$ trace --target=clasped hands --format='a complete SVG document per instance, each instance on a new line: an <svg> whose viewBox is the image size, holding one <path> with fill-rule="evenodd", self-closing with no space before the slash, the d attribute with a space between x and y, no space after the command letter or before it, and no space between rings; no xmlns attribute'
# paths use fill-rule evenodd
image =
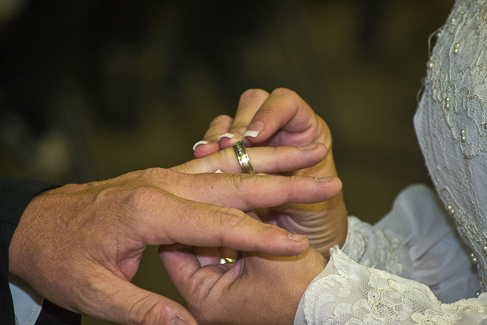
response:
<svg viewBox="0 0 487 325"><path fill-rule="evenodd" d="M347 215L340 188L334 194L324 201L307 203L291 200L278 206L246 212L255 218L269 224L276 225L293 233L306 235L310 242L310 248L299 256L279 258L258 253L243 252L243 257L232 266L218 264L221 257L228 255L230 251L214 248L194 248L179 245L162 247L161 258L168 273L186 302L190 311L200 324L292 324L299 300L312 279L323 270L331 246L344 244L347 231ZM244 141L249 148L249 155L258 172L282 174L293 177L328 177L327 182L336 182L336 171L331 150L331 136L328 126L298 95L288 89L278 89L270 94L262 90L249 90L242 95L235 117L219 116L211 124L203 139L195 148L195 156L201 158L226 150L238 141ZM295 158L303 165L277 170ZM226 173L234 173L235 169L221 170ZM295 157L292 153L297 147L300 151ZM285 154L280 155L280 150L285 150Z"/></svg>
<svg viewBox="0 0 487 325"><path fill-rule="evenodd" d="M47 299L69 310L124 324L196 324L195 318L200 324L291 324L300 298L309 283L324 267L329 248L335 244L344 245L347 229L346 213L341 194L341 184L336 175L331 150L331 137L328 127L299 96L289 90L279 89L269 94L261 90L249 90L242 95L235 118L221 116L213 121L201 144L195 148L196 159L169 169L157 168L129 173L110 180L79 185L74 184L47 191L35 197L24 211L9 247L9 271L23 279ZM138 268L143 250L149 245L160 245L160 256L170 277L185 300L190 313L176 302L137 287L130 283ZM232 147L233 142L243 139L246 143L253 165L257 172L271 175L242 175ZM233 264L219 265L220 253L219 246L244 252L243 257Z"/></svg>

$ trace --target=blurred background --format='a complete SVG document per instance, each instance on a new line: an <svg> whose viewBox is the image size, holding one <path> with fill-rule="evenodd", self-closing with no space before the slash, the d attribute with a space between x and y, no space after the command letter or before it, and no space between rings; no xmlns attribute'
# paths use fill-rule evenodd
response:
<svg viewBox="0 0 487 325"><path fill-rule="evenodd" d="M270 91L278 87L287 87L299 93L329 125L334 137L334 154L349 212L372 223L388 212L397 193L409 184L429 181L413 128L412 120L428 57L428 38L447 18L453 0L320 0L172 1L89 0L77 1L51 0L1 0L0 5L0 174L36 178L55 183L82 182L111 178L130 171L152 167L171 167L193 158L192 145L202 138L211 120L219 114L233 115L241 92L249 88L261 88ZM157 248L152 246L146 252L134 283L182 302L173 288L156 256ZM84 324L111 324L83 317Z"/></svg>

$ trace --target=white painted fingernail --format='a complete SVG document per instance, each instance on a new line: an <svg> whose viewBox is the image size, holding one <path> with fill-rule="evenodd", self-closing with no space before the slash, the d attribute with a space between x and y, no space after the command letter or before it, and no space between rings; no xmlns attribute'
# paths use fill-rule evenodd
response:
<svg viewBox="0 0 487 325"><path fill-rule="evenodd" d="M234 138L235 136L234 134L230 133L227 133L223 134L218 137L218 141L222 140L221 139L226 137L227 138Z"/></svg>
<svg viewBox="0 0 487 325"><path fill-rule="evenodd" d="M224 173L219 169L214 172L215 173Z"/></svg>
<svg viewBox="0 0 487 325"><path fill-rule="evenodd" d="M199 141L193 146L193 150L197 150L195 149L200 145L204 144L208 144L208 141L202 140L200 141Z"/></svg>
<svg viewBox="0 0 487 325"><path fill-rule="evenodd" d="M247 130L243 136L246 137L257 137L257 136L259 133L259 131L254 131L248 130L248 132Z"/></svg>
<svg viewBox="0 0 487 325"><path fill-rule="evenodd" d="M245 131L244 137L257 137L261 130L262 131L264 127L264 124L261 122L252 122L248 127L246 133Z"/></svg>

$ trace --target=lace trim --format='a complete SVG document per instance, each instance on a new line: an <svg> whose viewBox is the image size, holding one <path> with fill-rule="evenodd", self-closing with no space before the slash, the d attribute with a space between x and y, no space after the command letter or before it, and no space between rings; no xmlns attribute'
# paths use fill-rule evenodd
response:
<svg viewBox="0 0 487 325"><path fill-rule="evenodd" d="M395 274L400 274L403 270L403 266L400 262L399 251L402 245L399 239L387 235L379 229L367 223L361 221L357 218L352 216L348 220L348 233L346 242L343 248L343 252L353 260L361 265L373 267L382 270Z"/></svg>
<svg viewBox="0 0 487 325"><path fill-rule="evenodd" d="M383 271L363 266L356 263L336 247L331 249L330 265L312 282L305 293L304 300L304 313L307 324L453 324L460 320L468 313L476 313L485 314L487 307L477 299L462 300L452 304L441 304L428 287L417 282L405 279ZM487 315L481 315L483 320Z"/></svg>

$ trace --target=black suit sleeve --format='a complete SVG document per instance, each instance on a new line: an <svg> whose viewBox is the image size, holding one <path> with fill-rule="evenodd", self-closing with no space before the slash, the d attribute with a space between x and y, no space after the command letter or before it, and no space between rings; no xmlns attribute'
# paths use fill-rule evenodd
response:
<svg viewBox="0 0 487 325"><path fill-rule="evenodd" d="M53 187L53 185L38 181L18 179L4 176L0 176L0 258L1 264L0 277L0 305L1 315L0 324L15 324L15 318L13 308L13 304L8 282L8 264L9 266L8 255L9 245L14 232L22 214L28 204L34 196L44 191Z"/></svg>

